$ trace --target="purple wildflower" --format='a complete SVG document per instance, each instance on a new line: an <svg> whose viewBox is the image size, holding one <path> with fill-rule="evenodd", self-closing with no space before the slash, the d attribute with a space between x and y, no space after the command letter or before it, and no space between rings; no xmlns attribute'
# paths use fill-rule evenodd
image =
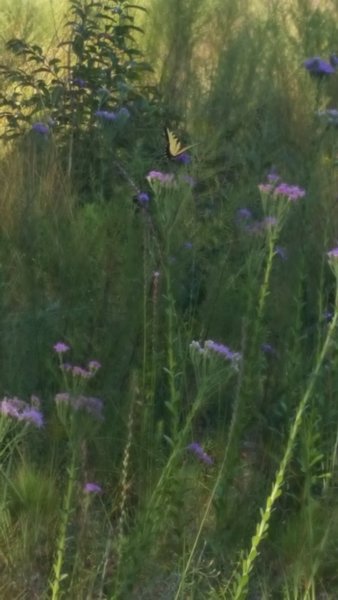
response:
<svg viewBox="0 0 338 600"><path fill-rule="evenodd" d="M279 181L280 177L275 171L271 171L271 172L267 174L267 179L269 183L275 183Z"/></svg>
<svg viewBox="0 0 338 600"><path fill-rule="evenodd" d="M197 458L203 462L208 465L212 465L214 462L213 458L208 455L201 446L198 442L193 442L187 446L187 450L191 451Z"/></svg>
<svg viewBox="0 0 338 600"><path fill-rule="evenodd" d="M326 76L335 73L334 67L329 63L318 57L314 57L308 59L304 61L303 66L308 70L311 75L320 76Z"/></svg>
<svg viewBox="0 0 338 600"><path fill-rule="evenodd" d="M49 127L45 123L39 122L37 122L32 125L32 130L41 135L47 135L50 131Z"/></svg>
<svg viewBox="0 0 338 600"><path fill-rule="evenodd" d="M80 88L85 88L88 84L89 83L85 80L79 77L77 77L73 79L73 84L79 87Z"/></svg>
<svg viewBox="0 0 338 600"><path fill-rule="evenodd" d="M16 397L11 398L5 397L0 403L0 413L4 415L4 416L8 416L19 421L21 421L32 424L39 428L43 426L43 416L41 412L34 407Z"/></svg>
<svg viewBox="0 0 338 600"><path fill-rule="evenodd" d="M103 490L102 490L101 486L96 483L90 482L88 482L84 485L83 490L86 493L102 493Z"/></svg>
<svg viewBox="0 0 338 600"><path fill-rule="evenodd" d="M74 377L78 377L84 379L89 379L92 375L89 371L80 366L76 365L73 365L71 369L72 374Z"/></svg>
<svg viewBox="0 0 338 600"><path fill-rule="evenodd" d="M223 344L216 342L212 340L205 340L204 345L194 339L190 344L190 348L192 351L205 356L209 356L213 353L223 358L232 362L236 368L242 357L241 353L234 352L227 346Z"/></svg>
<svg viewBox="0 0 338 600"><path fill-rule="evenodd" d="M88 362L88 368L91 373L95 373L100 369L102 365L97 361L96 360L92 360Z"/></svg>
<svg viewBox="0 0 338 600"><path fill-rule="evenodd" d="M191 156L186 152L184 152L175 158L176 162L179 162L186 165L191 163Z"/></svg>
<svg viewBox="0 0 338 600"><path fill-rule="evenodd" d="M66 344L62 342L57 342L53 347L56 353L61 354L62 354L70 350L70 347Z"/></svg>
<svg viewBox="0 0 338 600"><path fill-rule="evenodd" d="M117 117L116 113L115 113L111 111L102 110L98 110L94 113L96 117L101 118L104 120L109 121L115 121Z"/></svg>
<svg viewBox="0 0 338 600"><path fill-rule="evenodd" d="M137 202L144 205L148 203L150 199L148 194L145 192L139 192L136 196L136 198L135 198Z"/></svg>
<svg viewBox="0 0 338 600"><path fill-rule="evenodd" d="M270 194L274 197L284 197L291 201L296 201L300 198L305 197L305 190L297 186L283 182L274 187L271 183L264 183L258 185L259 190L264 194Z"/></svg>
<svg viewBox="0 0 338 600"><path fill-rule="evenodd" d="M24 421L30 423L34 425L38 428L42 427L44 423L43 416L41 412L35 408L27 406L19 416L19 421Z"/></svg>
<svg viewBox="0 0 338 600"><path fill-rule="evenodd" d="M285 196L288 200L292 201L296 201L300 198L304 197L305 195L305 190L299 187L294 185L290 185L286 183L280 183L274 190L274 195L281 196Z"/></svg>
<svg viewBox="0 0 338 600"><path fill-rule="evenodd" d="M83 411L94 417L99 420L103 419L102 411L103 409L103 404L101 400L97 398L81 395L72 395L66 392L56 394L55 399L56 404L63 403L69 405L69 407L76 411Z"/></svg>
<svg viewBox="0 0 338 600"><path fill-rule="evenodd" d="M338 260L338 247L336 247L334 248L328 252L327 253L328 257L333 260L336 261Z"/></svg>
<svg viewBox="0 0 338 600"><path fill-rule="evenodd" d="M159 181L160 183L167 184L173 183L174 179L174 175L170 173L165 173L158 171L153 170L149 172L146 178L149 181Z"/></svg>
<svg viewBox="0 0 338 600"><path fill-rule="evenodd" d="M71 397L70 393L66 392L64 392L56 394L55 398L55 402L57 403L61 402L67 404L71 402Z"/></svg>
<svg viewBox="0 0 338 600"><path fill-rule="evenodd" d="M212 340L206 340L204 343L204 349L205 349L220 356L225 359L235 363L239 362L241 358L241 354L237 352L233 352L229 347L220 343L215 342Z"/></svg>
<svg viewBox="0 0 338 600"><path fill-rule="evenodd" d="M246 208L241 208L237 210L236 215L236 220L239 221L248 221L248 220L252 219L252 213L250 209Z"/></svg>
<svg viewBox="0 0 338 600"><path fill-rule="evenodd" d="M6 416L9 416L18 420L20 415L26 407L26 403L16 397L10 398L4 397L0 403L0 413Z"/></svg>
<svg viewBox="0 0 338 600"><path fill-rule="evenodd" d="M274 187L271 183L262 183L264 184L259 184L258 187L261 193L269 194L273 191Z"/></svg>
<svg viewBox="0 0 338 600"><path fill-rule="evenodd" d="M97 361L89 361L88 366L88 370L79 365L73 365L69 363L64 363L60 365L61 370L67 373L71 373L73 377L86 380L87 379L91 379L96 373L99 368L101 368L101 364Z"/></svg>

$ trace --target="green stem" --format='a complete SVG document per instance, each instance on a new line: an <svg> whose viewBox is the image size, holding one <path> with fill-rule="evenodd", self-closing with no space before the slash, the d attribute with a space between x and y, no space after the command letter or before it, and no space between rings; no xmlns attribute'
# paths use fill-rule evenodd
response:
<svg viewBox="0 0 338 600"><path fill-rule="evenodd" d="M52 593L51 600L58 600L61 596L61 583L66 575L61 573L65 557L67 536L67 531L69 520L72 510L72 501L77 464L77 454L76 449L72 448L71 462L68 471L68 479L61 516L61 520L58 538L57 541L57 550L53 568L54 577L51 586Z"/></svg>
<svg viewBox="0 0 338 600"><path fill-rule="evenodd" d="M267 531L272 510L274 503L280 495L282 486L284 482L285 472L291 457L297 435L301 425L304 412L312 393L325 357L328 351L338 319L338 291L336 291L336 309L333 319L330 324L324 344L314 369L311 375L308 386L299 404L294 421L291 428L286 448L274 481L270 495L267 499L265 508L262 514L261 521L258 523L254 537L252 538L251 547L247 557L243 559L241 568L242 572L233 596L233 600L243 600L246 596L249 577L254 561L258 555L258 546L265 536Z"/></svg>
<svg viewBox="0 0 338 600"><path fill-rule="evenodd" d="M276 235L269 235L269 249L265 271L264 276L263 282L260 290L260 294L259 298L257 316L257 329L260 327L264 312L265 305L265 301L268 295L268 291L270 278L275 250L274 250Z"/></svg>
<svg viewBox="0 0 338 600"><path fill-rule="evenodd" d="M171 281L169 269L167 267L166 272L167 302L168 304L167 308L168 324L167 352L168 372L169 381L170 399L167 405L170 411L172 424L171 433L172 439L175 440L177 436L179 424L178 405L178 397L175 380L176 368L176 364L174 348L174 317L175 313L174 304L174 300L171 289Z"/></svg>

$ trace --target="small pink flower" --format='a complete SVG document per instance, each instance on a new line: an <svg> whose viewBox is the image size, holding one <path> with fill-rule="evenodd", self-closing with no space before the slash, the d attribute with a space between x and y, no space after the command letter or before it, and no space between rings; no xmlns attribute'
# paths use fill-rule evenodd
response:
<svg viewBox="0 0 338 600"><path fill-rule="evenodd" d="M91 482L86 482L88 483L84 484L83 491L86 493L102 493L103 490L102 490L101 486L95 483Z"/></svg>
<svg viewBox="0 0 338 600"><path fill-rule="evenodd" d="M96 360L92 360L88 362L88 368L91 373L95 373L96 372L101 368L101 364L97 361Z"/></svg>
<svg viewBox="0 0 338 600"><path fill-rule="evenodd" d="M56 353L61 354L62 354L70 350L70 347L66 344L62 342L57 342L53 347Z"/></svg>

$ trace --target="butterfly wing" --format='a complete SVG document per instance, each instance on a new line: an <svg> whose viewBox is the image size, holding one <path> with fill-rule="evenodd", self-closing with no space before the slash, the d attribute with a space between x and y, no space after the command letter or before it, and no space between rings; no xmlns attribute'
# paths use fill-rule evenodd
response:
<svg viewBox="0 0 338 600"><path fill-rule="evenodd" d="M172 131L165 127L165 134L167 143L166 150L167 157L170 159L174 159L178 157L188 150L193 147L193 145L183 146L176 135Z"/></svg>

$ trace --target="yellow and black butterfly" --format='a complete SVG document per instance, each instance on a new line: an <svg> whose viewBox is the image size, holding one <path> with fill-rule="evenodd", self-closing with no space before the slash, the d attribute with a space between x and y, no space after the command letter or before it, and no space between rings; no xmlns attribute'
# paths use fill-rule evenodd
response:
<svg viewBox="0 0 338 600"><path fill-rule="evenodd" d="M189 145L185 146L181 143L176 135L169 129L165 127L165 134L167 143L166 148L166 156L170 159L176 159L196 145L196 144Z"/></svg>

